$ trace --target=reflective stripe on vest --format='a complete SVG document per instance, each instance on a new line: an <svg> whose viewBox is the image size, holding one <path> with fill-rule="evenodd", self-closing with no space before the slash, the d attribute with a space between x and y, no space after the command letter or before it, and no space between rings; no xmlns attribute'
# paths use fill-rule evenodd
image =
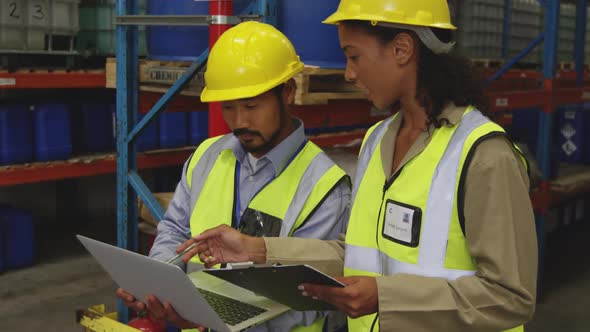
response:
<svg viewBox="0 0 590 332"><path fill-rule="evenodd" d="M320 148L308 141L305 146L287 167L278 176L256 195L250 203L249 207L276 217L282 220L280 236L289 236L309 218L317 208L341 180L347 177L345 172L331 161ZM225 135L208 144L206 151L197 151L191 160L187 172L187 182L191 173L191 185L190 183L192 205L191 216L191 234L197 234L207 229L221 224L232 225L234 203L235 171L237 164L233 151L226 146L231 135Z"/></svg>
<svg viewBox="0 0 590 332"><path fill-rule="evenodd" d="M388 256L377 249L373 248L364 247L347 244L345 254L345 267L348 269L370 272L375 275L391 275L399 273L410 274L432 277L441 277L450 280L454 280L462 276L469 275L473 275L475 271L447 269L440 267L435 269L396 260Z"/></svg>
<svg viewBox="0 0 590 332"><path fill-rule="evenodd" d="M280 174L253 198L248 207L276 217L282 220L280 236L291 236L295 230L302 226L342 179L347 178L346 173L329 159L321 149L308 141L304 148ZM235 180L235 167L239 167L232 150L226 147L231 134L206 140L195 152L187 168L187 179L191 192L191 231L193 235L221 224L232 225L234 202ZM291 330L295 332L321 332L325 319L319 318L309 326L296 326ZM196 256L194 262L201 263Z"/></svg>
<svg viewBox="0 0 590 332"><path fill-rule="evenodd" d="M428 226L423 228L421 232L419 257L417 265L422 269L444 270L447 243L453 208L456 206L455 197L455 191L457 186L459 165L467 136L475 129L490 120L477 111L472 111L468 109L456 129L434 173L429 193L426 207L423 224ZM475 271L464 274L473 275Z"/></svg>
<svg viewBox="0 0 590 332"><path fill-rule="evenodd" d="M444 127L434 130L431 135L431 140L425 150L404 165L395 179L388 188L384 186L388 177L384 174L381 155L381 140L395 116L376 125L366 136L359 159L353 193L353 203L346 240L345 275L364 275L375 276L402 273L453 280L463 276L475 275L476 266L470 255L458 221L456 195L460 175L464 165L466 156L477 139L493 132L504 132L501 128L490 121L479 112L468 108L459 124L453 127ZM382 229L387 198L419 208L423 212L418 246L414 248L393 242L383 236ZM349 319L349 329L356 331L369 331L375 319L375 314L357 319ZM509 331L523 331L521 326ZM374 325L373 331L378 330L378 324Z"/></svg>

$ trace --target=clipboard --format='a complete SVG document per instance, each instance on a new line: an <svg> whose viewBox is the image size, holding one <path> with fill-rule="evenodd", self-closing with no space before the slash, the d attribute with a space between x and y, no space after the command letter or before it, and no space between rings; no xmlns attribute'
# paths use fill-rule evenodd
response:
<svg viewBox="0 0 590 332"><path fill-rule="evenodd" d="M250 265L245 267L234 267L230 269L209 269L203 271L210 274L287 306L296 311L314 311L337 310L333 305L319 300L315 300L310 297L303 296L297 288L300 283L309 283L325 285L336 287L344 287L345 285L316 269L307 265Z"/></svg>

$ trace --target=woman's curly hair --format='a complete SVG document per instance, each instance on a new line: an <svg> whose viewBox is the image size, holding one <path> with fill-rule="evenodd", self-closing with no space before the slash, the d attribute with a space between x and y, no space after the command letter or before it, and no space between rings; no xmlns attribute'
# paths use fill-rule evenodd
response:
<svg viewBox="0 0 590 332"><path fill-rule="evenodd" d="M417 76L416 99L427 112L429 126L433 125L436 129L448 123L447 119L439 117L444 108L446 103L451 102L459 106L474 105L483 115L488 115L488 107L487 100L483 92L484 84L482 77L479 72L468 59L457 54L435 54L421 42L414 32L409 30L395 29L372 24L367 21L357 21L353 20L340 22L352 27L359 27L378 39L383 45L394 39L396 35L402 32L409 34L420 43ZM452 40L452 31L444 29L431 28L435 35L443 42L448 42ZM392 106L398 109L402 106L398 103Z"/></svg>

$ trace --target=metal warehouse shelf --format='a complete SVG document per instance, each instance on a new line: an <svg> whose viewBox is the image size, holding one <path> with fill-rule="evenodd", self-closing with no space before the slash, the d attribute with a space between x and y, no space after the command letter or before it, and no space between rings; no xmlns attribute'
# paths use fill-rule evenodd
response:
<svg viewBox="0 0 590 332"><path fill-rule="evenodd" d="M66 88L104 88L106 85L106 75L104 70L81 70L77 71L55 70L38 70L33 69L29 70L21 70L14 72L0 71L0 89L43 89Z"/></svg>
<svg viewBox="0 0 590 332"><path fill-rule="evenodd" d="M550 182L548 187L543 187L535 189L531 194L532 202L536 213L545 214L550 210L570 201L577 199L582 194L590 192L590 166L585 165L561 163L559 166L559 175Z"/></svg>
<svg viewBox="0 0 590 332"><path fill-rule="evenodd" d="M111 153L79 156L62 161L42 162L12 165L0 166L0 186L8 186L90 176L116 172L116 162L117 154ZM183 164L197 147L188 146L183 148L162 150L155 150L137 154L138 169L145 169L179 165ZM352 147L359 146L366 131L364 128L358 130L339 133L329 133L317 135L310 135L309 139L321 147L331 147L335 146L346 147Z"/></svg>
<svg viewBox="0 0 590 332"><path fill-rule="evenodd" d="M75 178L103 174L114 173L116 169L116 153L80 156L63 161L43 162L16 165L0 166L0 186L6 186L40 182L71 178ZM137 157L138 169L145 169L178 165L183 164L194 150L191 146L187 148L171 150L156 150L143 153L138 153Z"/></svg>

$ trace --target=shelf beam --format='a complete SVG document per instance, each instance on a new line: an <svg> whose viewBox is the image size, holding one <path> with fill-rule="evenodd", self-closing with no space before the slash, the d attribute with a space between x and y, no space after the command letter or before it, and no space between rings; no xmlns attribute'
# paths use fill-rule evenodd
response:
<svg viewBox="0 0 590 332"><path fill-rule="evenodd" d="M47 162L5 166L0 167L0 186L7 186L41 182L105 174L114 173L116 169L116 154L108 154L99 156L83 156L64 161ZM138 155L138 169L145 169L179 165L185 162L190 155L194 150L190 148L176 151L147 153Z"/></svg>
<svg viewBox="0 0 590 332"><path fill-rule="evenodd" d="M39 71L34 71L0 72L0 89L43 89L66 88L106 88L106 75L104 70L80 71L53 71L41 70Z"/></svg>

